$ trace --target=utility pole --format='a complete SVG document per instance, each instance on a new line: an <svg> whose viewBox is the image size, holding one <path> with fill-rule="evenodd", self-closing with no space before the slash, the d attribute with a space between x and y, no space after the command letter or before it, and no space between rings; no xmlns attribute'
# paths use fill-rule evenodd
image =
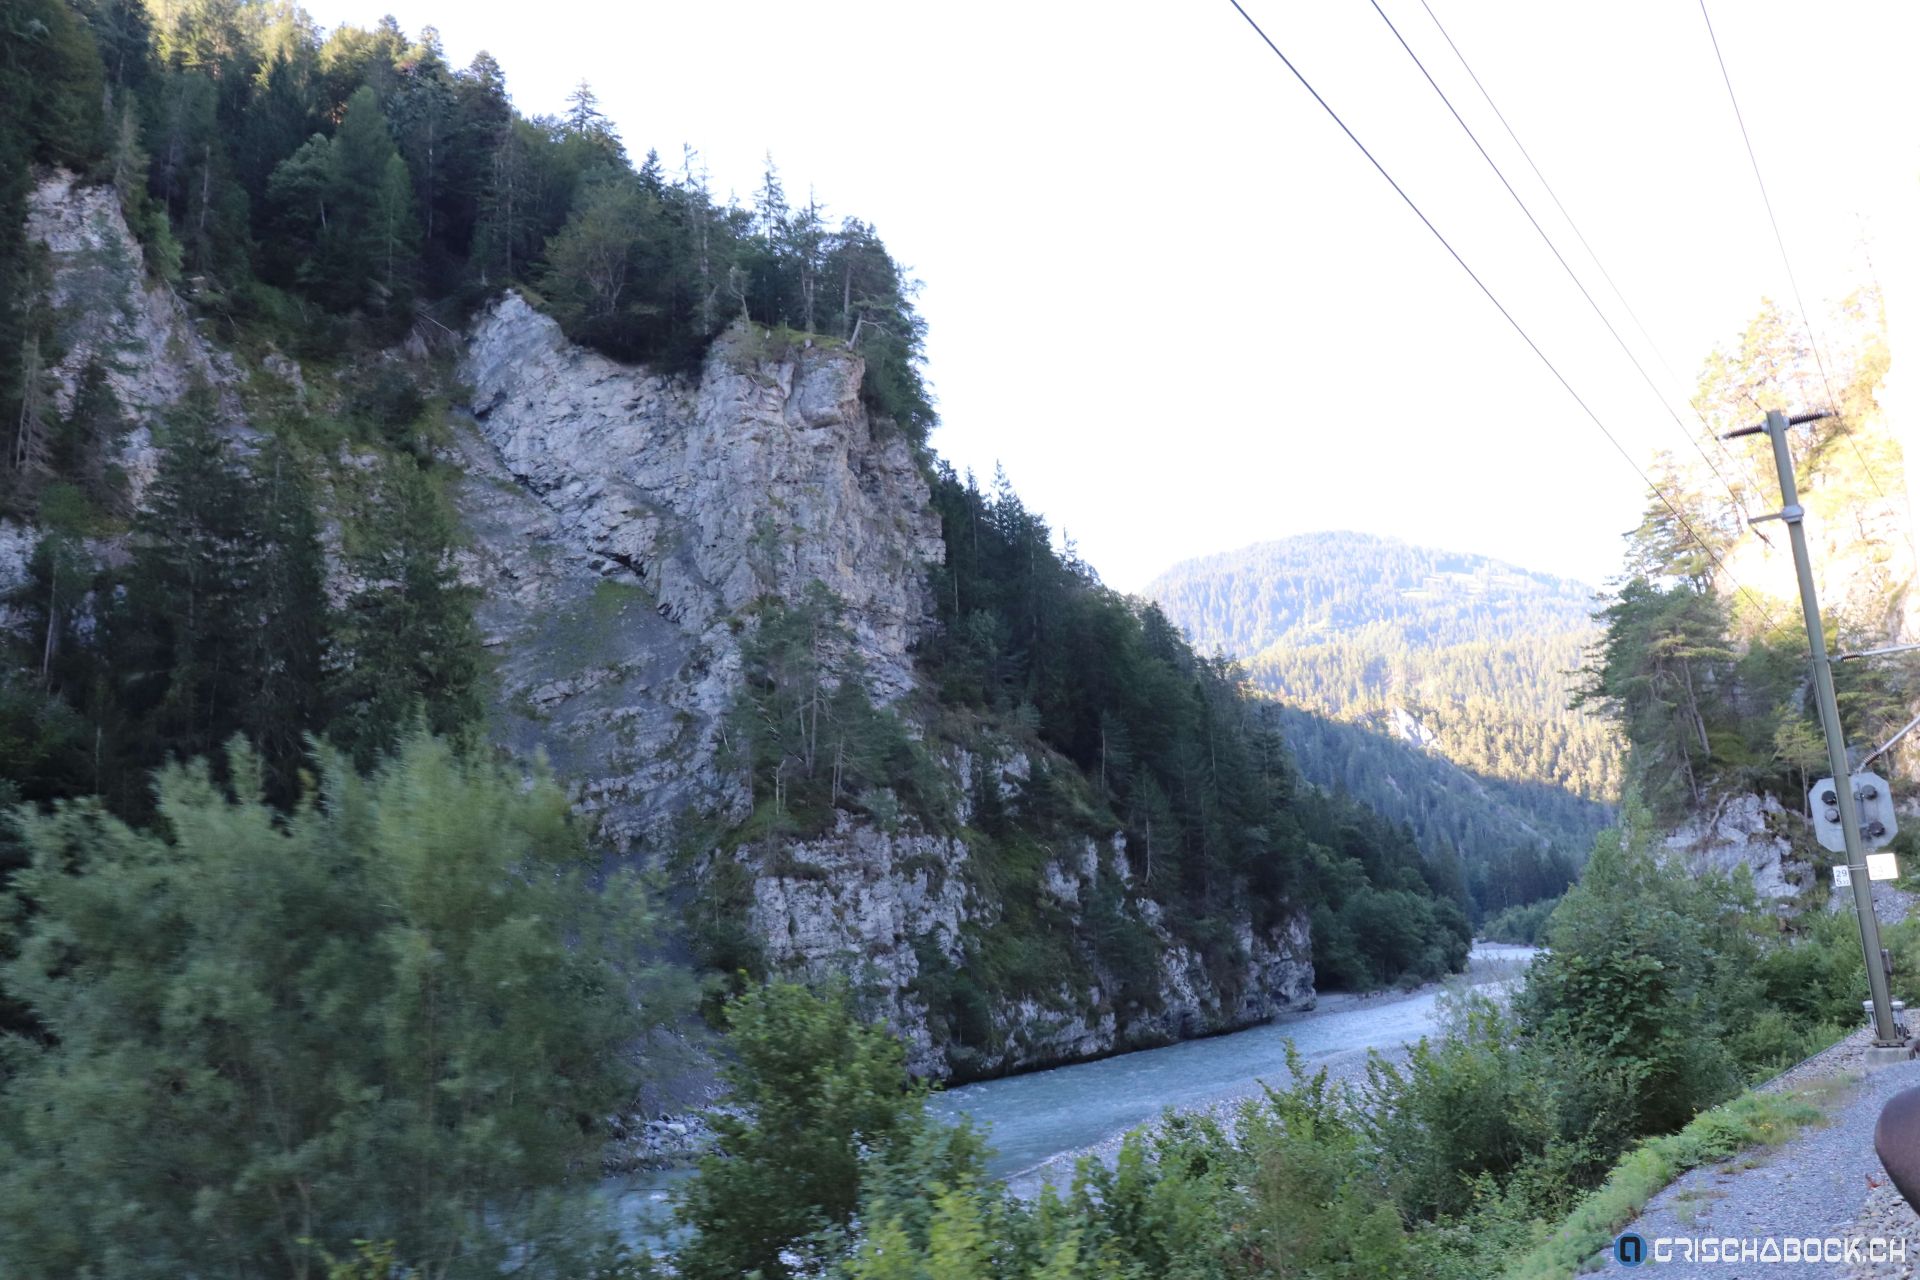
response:
<svg viewBox="0 0 1920 1280"><path fill-rule="evenodd" d="M1901 1031L1895 1022L1851 779L1853 772L1848 759L1803 524L1804 511L1801 507L1786 435L1790 422L1784 413L1769 410L1764 427L1745 428L1729 435L1746 435L1764 430L1771 440L1783 504L1778 516L1788 527L1809 644L1816 699L1825 737L1847 859L1873 1007L1876 1046L1902 1046ZM1794 418L1795 423L1812 421L1832 415L1816 414Z"/></svg>

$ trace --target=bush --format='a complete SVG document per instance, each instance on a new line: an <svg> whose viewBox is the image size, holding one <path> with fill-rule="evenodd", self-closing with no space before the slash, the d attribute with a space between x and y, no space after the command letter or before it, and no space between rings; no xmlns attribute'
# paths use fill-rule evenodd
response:
<svg viewBox="0 0 1920 1280"><path fill-rule="evenodd" d="M1492 942L1531 946L1539 943L1548 921L1561 899L1557 897L1519 906L1509 907L1488 919L1481 928L1480 936Z"/></svg>
<svg viewBox="0 0 1920 1280"><path fill-rule="evenodd" d="M12 1276L230 1275L238 1280L314 1272L327 1251L345 1257L356 1240L392 1240L399 1255L449 1277L495 1276L511 1256L538 1275L579 1275L586 1201L561 1194L562 1183L599 1157L602 1118L623 1108L642 1081L629 1046L686 1004L681 984L631 960L652 934L654 912L631 877L605 879L577 836L561 789L457 758L444 743L415 734L369 778L324 753L318 793L284 814L260 800L263 765L248 749L231 750L232 800L200 764L163 770L156 785L162 835L132 830L90 801L17 817L33 862L15 877L9 915L32 903L0 979L50 1036L45 1045L9 1044L0 1102L0 1271Z"/></svg>
<svg viewBox="0 0 1920 1280"><path fill-rule="evenodd" d="M684 1186L676 1212L696 1234L676 1260L680 1273L692 1280L730 1280L751 1273L773 1280L794 1275L791 1258L832 1259L845 1249L845 1231L859 1205L868 1170L906 1164L922 1182L953 1186L980 1176L985 1147L970 1129L935 1126L925 1113L925 1088L907 1082L901 1045L885 1028L861 1024L844 989L817 996L796 984L774 983L750 993L729 1007L730 1045L738 1058L727 1074L739 1113L716 1116L717 1151L701 1160L698 1176Z"/></svg>
<svg viewBox="0 0 1920 1280"><path fill-rule="evenodd" d="M1761 1004L1753 975L1760 953L1751 890L1662 868L1651 855L1645 825L1634 826L1631 813L1625 830L1602 835L1584 876L1553 915L1546 939L1550 950L1533 964L1520 1006L1527 1030L1559 1045L1562 1053L1624 1070L1634 1082L1629 1131L1633 1136L1672 1132L1698 1112L1736 1093L1746 1072L1729 1045L1729 1037Z"/></svg>
<svg viewBox="0 0 1920 1280"><path fill-rule="evenodd" d="M1360 1098L1362 1124L1385 1161L1396 1200L1410 1218L1429 1218L1465 1213L1475 1201L1477 1181L1486 1175L1502 1181L1545 1153L1557 1135L1555 1104L1537 1057L1507 1013L1482 995L1464 994L1447 1009L1445 1033L1437 1040L1418 1043L1403 1067L1374 1056Z"/></svg>
<svg viewBox="0 0 1920 1280"><path fill-rule="evenodd" d="M414 450L417 445L417 426L427 407L426 399L415 380L402 365L384 361L375 364L355 379L347 396L346 411L369 437L403 450Z"/></svg>
<svg viewBox="0 0 1920 1280"><path fill-rule="evenodd" d="M996 1038L989 1000L969 967L956 967L944 953L927 941L916 939L917 973L909 988L926 1002L930 1029L937 1038L977 1049L992 1049Z"/></svg>

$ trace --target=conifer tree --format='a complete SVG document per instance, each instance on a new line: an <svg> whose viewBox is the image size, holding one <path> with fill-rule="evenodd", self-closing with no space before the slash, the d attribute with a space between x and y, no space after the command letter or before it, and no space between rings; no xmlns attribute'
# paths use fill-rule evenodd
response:
<svg viewBox="0 0 1920 1280"><path fill-rule="evenodd" d="M0 890L4 918L22 922L17 947L0 965L0 986L47 1035L10 1044L0 1101L0 1272L12 1276L229 1276L244 1280L326 1275L325 1255L350 1256L356 1240L387 1241L423 1275L462 1280L516 1273L559 1280L595 1273L595 1203L566 1184L595 1165L606 1136L600 1120L629 1103L646 1078L629 1049L687 1008L684 983L638 959L654 942L657 914L632 875L605 877L569 817L565 793L549 778L511 775L415 733L372 776L360 777L336 754L322 758L318 798L285 812L262 799L263 762L241 747L224 761L233 795L202 765L168 767L157 782L160 829L134 830L89 801L19 818L31 863Z"/></svg>
<svg viewBox="0 0 1920 1280"><path fill-rule="evenodd" d="M418 715L434 733L462 737L476 725L480 715L478 649L471 613L472 591L459 583L453 561L458 525L431 477L413 466L395 471L367 514L349 561L361 586L347 601L340 624L338 673L331 697L329 732L363 767L391 748Z"/></svg>

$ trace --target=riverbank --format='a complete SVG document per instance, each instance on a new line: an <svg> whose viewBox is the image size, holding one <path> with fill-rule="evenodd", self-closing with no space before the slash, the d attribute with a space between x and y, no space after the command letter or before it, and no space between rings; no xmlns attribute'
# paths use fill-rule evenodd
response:
<svg viewBox="0 0 1920 1280"><path fill-rule="evenodd" d="M1504 987L1521 976L1535 949L1491 944L1476 947L1466 973L1407 992L1325 993L1314 1010L1284 1015L1259 1028L1020 1077L965 1086L936 1096L933 1107L952 1118L964 1114L987 1127L996 1155L989 1169L1016 1194L1031 1199L1046 1183L1065 1187L1081 1157L1111 1160L1127 1133L1168 1114L1209 1115L1229 1125L1243 1102L1261 1096L1263 1082L1282 1084L1289 1080L1286 1049L1291 1041L1310 1071L1324 1070L1336 1081L1359 1080L1374 1052L1392 1061L1402 1061L1414 1043L1438 1029L1441 997L1450 989Z"/></svg>
<svg viewBox="0 0 1920 1280"><path fill-rule="evenodd" d="M987 1128L995 1154L988 1171L1022 1196L1031 1197L1048 1181L1064 1187L1080 1157L1110 1158L1127 1132L1172 1111L1230 1116L1241 1100L1259 1095L1262 1080L1285 1081L1287 1042L1292 1041L1309 1067L1339 1079L1355 1079L1372 1051L1397 1059L1439 1026L1440 1000L1449 988L1502 986L1520 977L1536 949L1485 943L1475 948L1466 973L1409 991L1322 994L1313 1010L1282 1015L1269 1023L1242 1031L961 1086L933 1095L929 1110L951 1119L965 1115ZM689 1176L705 1127L687 1124L683 1116L652 1121L642 1149L655 1161L669 1149L684 1156L650 1167L610 1171L601 1188L615 1203L630 1243L656 1244L672 1236L668 1215L675 1188Z"/></svg>

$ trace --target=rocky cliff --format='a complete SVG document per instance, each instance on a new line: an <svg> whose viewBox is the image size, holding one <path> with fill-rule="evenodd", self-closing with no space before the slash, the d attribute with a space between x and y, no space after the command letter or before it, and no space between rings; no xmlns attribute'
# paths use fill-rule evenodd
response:
<svg viewBox="0 0 1920 1280"><path fill-rule="evenodd" d="M716 342L698 373L671 376L614 362L575 346L522 296L510 293L484 309L457 343L445 461L455 464L454 502L468 529L461 573L480 593L476 614L493 667L492 731L518 753L546 752L613 857L657 860L692 813L717 831L746 817L753 797L726 752L726 717L742 687L743 642L765 600L795 600L817 581L836 595L876 700L893 705L916 737L914 644L928 625L927 573L945 550L915 449L862 406L862 360L840 344L738 326ZM914 1069L932 1075L996 1073L1246 1025L1314 999L1306 917L1296 913L1258 932L1245 920L1206 957L1181 942L1135 885L1118 836L1076 837L1047 848L1037 915L1066 966L1043 983L958 1000L952 977L971 968L1010 905L981 871L966 798L989 781L1014 812L1037 767L1017 745L985 754L928 743L956 798L941 819L840 812L831 828L772 847L713 836L680 893L689 912L710 909L716 877L747 886L731 904L772 972L818 980L843 976L906 1037ZM197 385L211 388L236 449L256 439L249 417L264 385L318 412L352 369L318 377L276 352L249 362L207 343L172 289L150 280L112 192L57 174L35 190L29 234L47 245L64 326L57 393L69 400L86 361L100 359L127 417L121 456L137 503L164 413ZM1117 977L1092 936L1094 912L1147 948L1150 963ZM0 524L0 592L23 581L38 530ZM446 370L417 345L379 358L444 391ZM379 462L342 445L320 487Z"/></svg>
<svg viewBox="0 0 1920 1280"><path fill-rule="evenodd" d="M926 569L943 551L918 466L903 438L877 433L858 398L862 366L857 356L819 346L771 345L760 331L735 329L717 343L699 377L672 378L621 365L566 342L554 322L511 293L475 321L458 373L472 395L471 428L458 434L466 481L459 501L474 533L471 576L486 594L478 616L498 661L500 731L514 746L545 746L619 849L636 850L690 803L740 813L745 803L738 782L715 768L720 722L738 687L741 612L765 595L792 599L819 580L840 598L877 691L894 698L912 685L909 648L924 621Z"/></svg>
<svg viewBox="0 0 1920 1280"><path fill-rule="evenodd" d="M238 377L234 362L203 343L183 304L170 287L148 278L143 250L126 225L113 187L83 185L73 174L57 172L34 188L28 202L27 238L46 247L51 268L51 297L59 355L50 368L57 410L70 410L82 372L90 362L99 362L125 417L128 431L122 442L120 461L127 471L131 494L136 500L152 470L152 430L159 415L182 400L192 386L229 387ZM240 418L238 403L229 389L223 407L230 420Z"/></svg>
<svg viewBox="0 0 1920 1280"><path fill-rule="evenodd" d="M740 687L740 639L750 606L767 595L791 599L819 580L840 599L877 694L895 701L915 687L910 647L926 620L925 575L944 550L919 466L905 440L873 423L860 401L861 360L835 344L799 344L738 327L717 342L698 377L670 377L613 362L566 342L554 322L511 294L475 320L459 370L472 404L457 445L466 476L458 501L473 534L469 575L486 593L478 613L499 673L499 734L519 749L545 748L614 848L641 855L658 850L677 816L690 810L743 816L748 802L742 780L720 764L725 715ZM926 965L964 969L976 939L997 921L1001 905L977 887L965 837L841 813L832 830L778 848L715 849L699 863L706 881L730 862L751 885L741 909L771 971L818 980L844 976L905 1035L914 1069L930 1075L978 1074L1091 1056L1255 1022L1313 1000L1310 948L1303 915L1261 937L1241 927L1245 972L1226 985L1161 926L1150 902L1130 895L1123 851L1092 844L1048 864L1048 883L1067 931L1084 932L1083 903L1103 875L1160 952L1159 992L1125 1017L1097 976L1092 984L994 1001L967 1037L938 1015ZM979 762L961 752L946 761L957 795L970 794ZM1006 800L1014 804L1029 772L1018 755L995 776Z"/></svg>
<svg viewBox="0 0 1920 1280"><path fill-rule="evenodd" d="M113 188L85 185L72 173L56 170L34 186L28 200L25 237L45 250L49 272L54 358L48 367L54 410L69 412L83 371L92 362L98 363L122 410L124 431L114 460L126 474L129 497L137 502L155 462L151 436L160 414L180 401L195 381L214 387L228 380L231 369L220 367L195 330L183 305L170 288L149 278L142 248L127 227ZM0 628L15 625L15 610L7 600L25 582L39 531L14 521L0 519ZM97 554L112 555L112 547L95 547Z"/></svg>
<svg viewBox="0 0 1920 1280"><path fill-rule="evenodd" d="M1795 898L1811 886L1815 868L1806 848L1797 846L1792 836L1799 833L1802 846L1810 843L1804 818L1786 811L1774 796L1737 793L1717 796L1705 812L1692 816L1664 838L1664 857L1696 874L1734 875L1744 868L1751 877L1756 894L1783 911L1790 909Z"/></svg>
<svg viewBox="0 0 1920 1280"><path fill-rule="evenodd" d="M1044 888L1068 931L1085 933L1087 908L1104 881L1156 944L1155 992L1145 1008L1121 1008L1114 976L1089 955L1085 972L1060 974L1056 988L993 1001L980 1013L986 1024L957 1035L965 1021L935 1007L941 999L939 977L975 962L976 940L998 923L1003 905L980 891L969 875L970 848L960 839L892 834L844 818L831 834L787 847L777 870L754 878L748 916L774 969L813 980L845 977L903 1034L912 1070L935 1077L989 1075L1169 1042L1262 1022L1285 1010L1312 1007L1315 999L1310 939L1304 913L1261 936L1242 921L1235 934L1244 969L1224 984L1202 956L1164 929L1155 903L1126 893L1132 886L1123 841L1087 842L1044 867Z"/></svg>

